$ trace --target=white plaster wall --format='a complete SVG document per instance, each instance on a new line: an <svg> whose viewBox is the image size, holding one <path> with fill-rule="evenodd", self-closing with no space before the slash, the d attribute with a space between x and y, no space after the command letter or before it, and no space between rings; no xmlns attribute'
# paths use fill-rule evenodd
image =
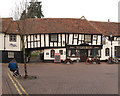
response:
<svg viewBox="0 0 120 96"><path fill-rule="evenodd" d="M48 48L49 44L49 35L48 34L44 35L46 36L46 45Z"/></svg>
<svg viewBox="0 0 120 96"><path fill-rule="evenodd" d="M101 37L102 36L98 35L97 45L101 45Z"/></svg>
<svg viewBox="0 0 120 96"><path fill-rule="evenodd" d="M105 60L109 58L110 55L111 57L111 41L108 40L108 38L106 38L106 43L107 44L103 45L103 49L101 51L101 56L100 60ZM115 56L114 51L115 46L118 46L118 41L112 41L112 52L113 58ZM108 48L109 48L110 52L109 50L109 56L105 56L105 49Z"/></svg>
<svg viewBox="0 0 120 96"><path fill-rule="evenodd" d="M61 38L59 33L58 38L58 46L61 46Z"/></svg>
<svg viewBox="0 0 120 96"><path fill-rule="evenodd" d="M54 47L57 47L57 42L54 42Z"/></svg>
<svg viewBox="0 0 120 96"><path fill-rule="evenodd" d="M98 35L93 35L93 42L92 40L93 45L96 45L96 39L98 39L94 37Z"/></svg>
<svg viewBox="0 0 120 96"><path fill-rule="evenodd" d="M73 35L74 34L69 34L69 43L68 44L72 45Z"/></svg>
<svg viewBox="0 0 120 96"><path fill-rule="evenodd" d="M4 50L4 34L2 33L0 33L0 50Z"/></svg>
<svg viewBox="0 0 120 96"><path fill-rule="evenodd" d="M21 51L21 45L20 47L21 43L21 39L19 35L16 36L16 42L10 42L9 39L9 35L6 35L5 42L5 50L14 51ZM11 46L11 44L17 45L15 47Z"/></svg>
<svg viewBox="0 0 120 96"><path fill-rule="evenodd" d="M79 36L78 40L81 40L81 34L79 34ZM82 44L81 43L81 41L78 41L78 45Z"/></svg>
<svg viewBox="0 0 120 96"><path fill-rule="evenodd" d="M53 49L44 49L44 60L54 60L54 58L49 57L51 56L51 52L50 54L51 50L55 50L55 53L59 53L59 50L63 50L63 55L61 55L61 60L65 60L66 58L66 48L54 48L56 49L52 48ZM49 55L46 55L46 53L49 53Z"/></svg>
<svg viewBox="0 0 120 96"><path fill-rule="evenodd" d="M30 41L30 35L28 35L28 41ZM28 43L28 48L30 48L30 43Z"/></svg>
<svg viewBox="0 0 120 96"><path fill-rule="evenodd" d="M62 34L62 46L65 46L65 34Z"/></svg>
<svg viewBox="0 0 120 96"><path fill-rule="evenodd" d="M44 47L44 34L42 34L41 37L41 47Z"/></svg>

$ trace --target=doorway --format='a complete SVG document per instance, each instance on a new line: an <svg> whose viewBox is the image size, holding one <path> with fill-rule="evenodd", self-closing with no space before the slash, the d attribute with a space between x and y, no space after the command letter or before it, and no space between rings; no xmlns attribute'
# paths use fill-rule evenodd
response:
<svg viewBox="0 0 120 96"><path fill-rule="evenodd" d="M85 62L87 58L88 54L88 51L86 50L80 50L80 56L81 62Z"/></svg>

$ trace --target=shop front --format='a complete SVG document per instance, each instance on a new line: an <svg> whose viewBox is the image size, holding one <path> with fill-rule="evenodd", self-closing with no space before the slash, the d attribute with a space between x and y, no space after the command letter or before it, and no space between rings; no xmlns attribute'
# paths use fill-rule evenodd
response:
<svg viewBox="0 0 120 96"><path fill-rule="evenodd" d="M72 60L80 59L81 62L85 62L88 57L91 58L97 57L100 58L101 56L101 50L102 46L98 46L97 44L97 46L89 45L81 45L77 46L72 45L68 46L67 47L67 59L68 57Z"/></svg>

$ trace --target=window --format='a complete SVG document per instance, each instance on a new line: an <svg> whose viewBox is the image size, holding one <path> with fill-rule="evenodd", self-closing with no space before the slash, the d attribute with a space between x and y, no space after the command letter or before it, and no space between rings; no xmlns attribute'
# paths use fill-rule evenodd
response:
<svg viewBox="0 0 120 96"><path fill-rule="evenodd" d="M109 56L109 48L106 48L105 51L105 56Z"/></svg>
<svg viewBox="0 0 120 96"><path fill-rule="evenodd" d="M50 41L53 42L57 42L57 34L51 34L50 37Z"/></svg>
<svg viewBox="0 0 120 96"><path fill-rule="evenodd" d="M104 37L102 37L102 44L104 44L105 46L106 42L106 38Z"/></svg>
<svg viewBox="0 0 120 96"><path fill-rule="evenodd" d="M8 58L14 58L14 52L8 52Z"/></svg>
<svg viewBox="0 0 120 96"><path fill-rule="evenodd" d="M51 50L51 58L54 58L55 52L55 50Z"/></svg>
<svg viewBox="0 0 120 96"><path fill-rule="evenodd" d="M92 50L88 50L88 56L93 57L97 57L95 56L99 57L100 55L100 50L98 49L90 49Z"/></svg>
<svg viewBox="0 0 120 96"><path fill-rule="evenodd" d="M74 37L75 38L77 39L78 38L78 34L75 34Z"/></svg>
<svg viewBox="0 0 120 96"><path fill-rule="evenodd" d="M49 55L49 53L46 53L46 55Z"/></svg>
<svg viewBox="0 0 120 96"><path fill-rule="evenodd" d="M120 45L120 37L118 37L118 45Z"/></svg>
<svg viewBox="0 0 120 96"><path fill-rule="evenodd" d="M71 56L76 56L76 50L74 49L72 50L71 51Z"/></svg>
<svg viewBox="0 0 120 96"><path fill-rule="evenodd" d="M115 46L115 57L120 57L120 46Z"/></svg>
<svg viewBox="0 0 120 96"><path fill-rule="evenodd" d="M59 50L59 52L62 56L63 54L63 50Z"/></svg>
<svg viewBox="0 0 120 96"><path fill-rule="evenodd" d="M76 50L76 56L80 56L80 50Z"/></svg>
<svg viewBox="0 0 120 96"><path fill-rule="evenodd" d="M69 51L69 56L80 56L80 50L72 49L70 50Z"/></svg>
<svg viewBox="0 0 120 96"><path fill-rule="evenodd" d="M97 35L93 35L93 41L96 41L97 39Z"/></svg>
<svg viewBox="0 0 120 96"><path fill-rule="evenodd" d="M9 35L9 41L12 42L16 42L16 35Z"/></svg>
<svg viewBox="0 0 120 96"><path fill-rule="evenodd" d="M85 41L86 43L90 43L91 41L91 35L85 35Z"/></svg>

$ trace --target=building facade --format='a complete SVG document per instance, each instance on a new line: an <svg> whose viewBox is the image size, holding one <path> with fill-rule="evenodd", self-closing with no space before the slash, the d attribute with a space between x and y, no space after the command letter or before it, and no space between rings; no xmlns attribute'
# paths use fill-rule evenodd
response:
<svg viewBox="0 0 120 96"><path fill-rule="evenodd" d="M78 59L81 61L86 61L87 57L91 58L96 56L100 58L101 60L105 60L110 56L111 41L107 38L110 36L104 35L104 33L102 29L101 31L102 27L97 26L96 22L86 20L85 17L83 17L78 19L68 18L52 18L32 19L26 19L26 21L14 21L10 18L2 19L2 30L0 33L1 40L0 41L1 47L0 45L0 50L2 53L2 61L0 62L4 62L6 63L13 59L14 58L19 62L23 62L23 57L22 38L24 37L25 48L26 52L26 61L29 61L31 51L36 50L43 50L44 58L44 62L54 62L54 57L55 53L60 53L61 55L61 59L63 62L66 58L70 58L73 61ZM119 39L119 35L116 35L116 39L114 35L113 48L113 56L119 57L118 51L119 47L118 43ZM106 52L105 54L106 50L108 50L107 53ZM108 48L110 49L105 49Z"/></svg>

